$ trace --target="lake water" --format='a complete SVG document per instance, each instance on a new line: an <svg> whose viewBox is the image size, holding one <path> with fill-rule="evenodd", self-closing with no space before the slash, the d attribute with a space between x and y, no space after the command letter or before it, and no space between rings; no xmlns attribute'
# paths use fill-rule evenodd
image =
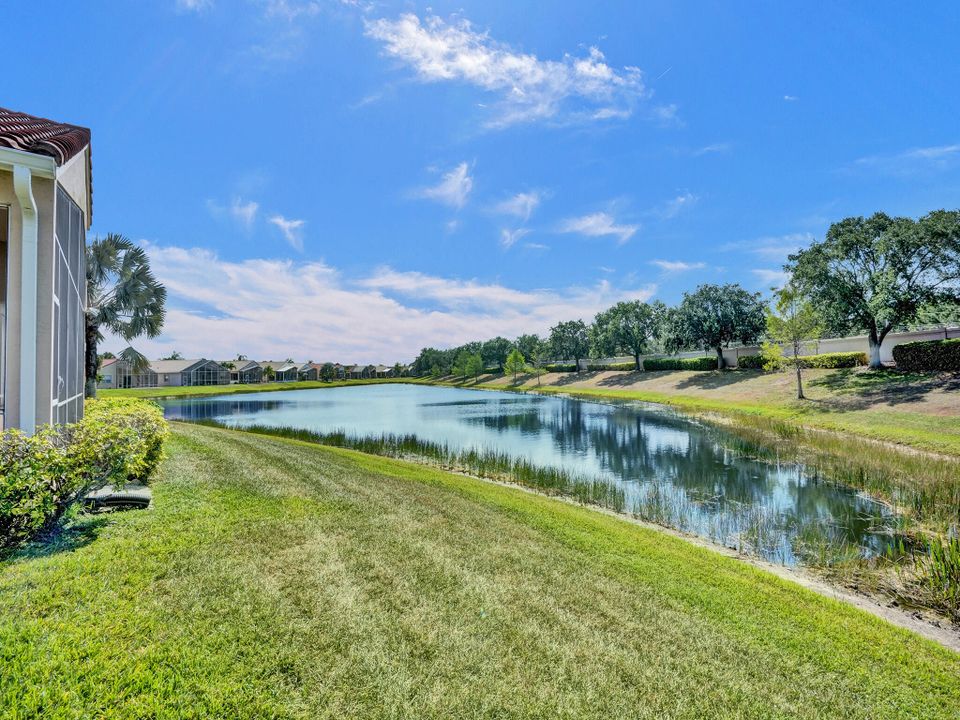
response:
<svg viewBox="0 0 960 720"><path fill-rule="evenodd" d="M731 450L731 436L715 428L704 426L663 407L649 404L604 404L569 398L403 384L362 386L164 400L166 417L183 420L211 419L236 427L259 425L302 428L319 432L343 431L357 437L407 433L457 449L493 450L588 477L606 478L621 483L627 495L627 511L727 545L749 550L777 563L794 564L826 552L876 555L888 546L895 521L885 506L848 489L809 478L801 466L752 460Z"/></svg>

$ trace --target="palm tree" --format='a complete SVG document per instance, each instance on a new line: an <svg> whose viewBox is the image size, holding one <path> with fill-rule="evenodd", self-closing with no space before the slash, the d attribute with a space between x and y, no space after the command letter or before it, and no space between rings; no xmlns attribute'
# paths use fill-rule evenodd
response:
<svg viewBox="0 0 960 720"><path fill-rule="evenodd" d="M87 306L85 321L85 396L96 397L96 377L98 370L97 343L103 340L105 331L115 334L128 342L142 336L153 338L160 334L165 316L166 289L153 275L146 252L123 235L111 233L102 239L98 237L86 248ZM134 372L142 372L148 364L147 358L132 347L128 347L119 354L120 358L131 363Z"/></svg>

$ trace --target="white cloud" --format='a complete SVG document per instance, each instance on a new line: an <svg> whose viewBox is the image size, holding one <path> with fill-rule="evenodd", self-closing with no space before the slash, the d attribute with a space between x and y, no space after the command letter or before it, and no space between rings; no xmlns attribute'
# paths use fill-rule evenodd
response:
<svg viewBox="0 0 960 720"><path fill-rule="evenodd" d="M544 195L539 191L535 190L528 192L521 192L516 194L510 198L495 205L493 209L496 213L514 216L526 222L539 205Z"/></svg>
<svg viewBox="0 0 960 720"><path fill-rule="evenodd" d="M627 242L639 229L639 225L631 224L617 224L614 217L604 211L591 214L565 219L559 227L559 232L570 233L577 233L591 237L616 236L619 244Z"/></svg>
<svg viewBox="0 0 960 720"><path fill-rule="evenodd" d="M251 357L281 357L348 362L389 362L411 360L424 345L446 347L499 335L511 337L527 332L544 332L559 320L588 317L622 299L650 299L656 286L618 288L605 282L586 287L522 290L476 280L451 279L384 267L356 280L345 279L338 270L322 262L269 259L224 260L211 251L146 244L153 269L168 289L168 312L163 335L159 339L138 341L137 347L153 358L175 349L191 357L232 357L241 352ZM105 349L120 349L121 341L106 342Z"/></svg>
<svg viewBox="0 0 960 720"><path fill-rule="evenodd" d="M606 63L603 52L592 46L585 57L566 55L560 60L541 60L535 54L519 52L491 38L487 32L479 32L465 19L448 23L434 15L422 20L415 14L407 13L394 20L383 18L366 22L366 35L382 43L387 54L412 67L419 79L425 82L463 82L477 87L498 97L495 116L487 123L494 127L566 116L599 119L628 116L638 100L646 96L641 71L635 67L614 68Z"/></svg>
<svg viewBox="0 0 960 720"><path fill-rule="evenodd" d="M753 269L751 271L760 281L765 286L778 288L784 286L789 280L789 274L781 270L767 269Z"/></svg>
<svg viewBox="0 0 960 720"><path fill-rule="evenodd" d="M960 159L960 144L948 144L944 145L913 148L902 152L886 155L874 155L862 157L854 161L850 169L863 171L878 172L893 175L908 175L953 167Z"/></svg>
<svg viewBox="0 0 960 720"><path fill-rule="evenodd" d="M696 203L699 197L689 192L684 192L667 202L656 212L662 219L670 219L675 217L686 208L690 207Z"/></svg>
<svg viewBox="0 0 960 720"><path fill-rule="evenodd" d="M264 16L267 18L273 18L280 19L286 22L291 23L306 17L310 17L318 14L321 10L321 4L313 0L267 0L264 6Z"/></svg>
<svg viewBox="0 0 960 720"><path fill-rule="evenodd" d="M795 102L799 100L800 99L796 96L790 95L788 94L783 96L783 100L789 102Z"/></svg>
<svg viewBox="0 0 960 720"><path fill-rule="evenodd" d="M269 221L280 229L286 240L293 248L299 251L303 251L303 243L301 231L305 224L305 220L299 219L288 219L279 214L270 217Z"/></svg>
<svg viewBox="0 0 960 720"><path fill-rule="evenodd" d="M441 180L437 185L419 190L418 197L434 200L443 204L459 209L464 206L473 187L473 179L469 174L469 167L466 162L462 162L452 170L444 174Z"/></svg>
<svg viewBox="0 0 960 720"><path fill-rule="evenodd" d="M506 249L510 248L519 240L530 233L531 231L525 228L509 229L505 228L501 230L501 245Z"/></svg>
<svg viewBox="0 0 960 720"><path fill-rule="evenodd" d="M254 201L245 201L239 197L235 197L232 201L230 205L224 206L213 200L207 200L207 207L212 216L216 218L228 217L237 223L245 230L249 231L254 225L259 208L259 204Z"/></svg>
<svg viewBox="0 0 960 720"><path fill-rule="evenodd" d="M705 263L699 262L690 263L682 261L653 260L649 262L668 273L676 273L705 268Z"/></svg>
<svg viewBox="0 0 960 720"><path fill-rule="evenodd" d="M729 143L725 142L713 143L695 149L690 153L694 156L697 157L710 154L717 154L729 152L733 146Z"/></svg>

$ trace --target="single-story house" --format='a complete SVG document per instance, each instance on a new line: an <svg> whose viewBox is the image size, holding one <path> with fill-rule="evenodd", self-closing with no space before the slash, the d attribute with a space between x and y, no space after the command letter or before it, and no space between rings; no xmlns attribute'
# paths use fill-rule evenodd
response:
<svg viewBox="0 0 960 720"><path fill-rule="evenodd" d="M106 358L100 361L98 374L97 389L104 389L158 387L158 374L149 367L141 372L134 372L132 364L120 358Z"/></svg>
<svg viewBox="0 0 960 720"><path fill-rule="evenodd" d="M246 384L259 383L263 381L263 370L257 362L245 360L228 361L231 367L225 363L220 363L229 369L231 383Z"/></svg>
<svg viewBox="0 0 960 720"><path fill-rule="evenodd" d="M393 378L396 374L394 368L390 366L380 365L375 366L375 373L376 377L381 378Z"/></svg>
<svg viewBox="0 0 960 720"><path fill-rule="evenodd" d="M301 381L305 381L310 380L315 381L320 379L320 375L323 365L318 363L304 363L298 370L298 376Z"/></svg>
<svg viewBox="0 0 960 720"><path fill-rule="evenodd" d="M278 382L294 382L298 380L299 364L294 362L282 361L259 361L259 365L265 373L264 378ZM272 378L269 378L265 375L268 367L274 372Z"/></svg>
<svg viewBox="0 0 960 720"><path fill-rule="evenodd" d="M369 365L352 365L345 368L345 377L352 379L367 379L375 376L375 366Z"/></svg>
<svg viewBox="0 0 960 720"><path fill-rule="evenodd" d="M346 367L338 363L333 364L334 370L334 374L335 378L340 380L345 379L346 375Z"/></svg>
<svg viewBox="0 0 960 720"><path fill-rule="evenodd" d="M159 360L150 362L150 369L157 374L158 386L188 386L211 385L226 385L230 383L230 371L222 365L212 360L200 359L188 360Z"/></svg>
<svg viewBox="0 0 960 720"><path fill-rule="evenodd" d="M85 245L92 217L91 136L89 129L0 108L0 428L19 428L31 434L38 424L75 422L82 416L84 390Z"/></svg>

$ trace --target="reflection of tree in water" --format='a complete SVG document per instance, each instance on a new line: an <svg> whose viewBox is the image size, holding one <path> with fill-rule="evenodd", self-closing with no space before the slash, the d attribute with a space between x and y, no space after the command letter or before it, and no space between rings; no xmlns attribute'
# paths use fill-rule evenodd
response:
<svg viewBox="0 0 960 720"><path fill-rule="evenodd" d="M256 414L264 411L280 409L285 403L279 400L229 399L216 400L208 399L183 399L163 402L164 412L167 419L194 421Z"/></svg>

